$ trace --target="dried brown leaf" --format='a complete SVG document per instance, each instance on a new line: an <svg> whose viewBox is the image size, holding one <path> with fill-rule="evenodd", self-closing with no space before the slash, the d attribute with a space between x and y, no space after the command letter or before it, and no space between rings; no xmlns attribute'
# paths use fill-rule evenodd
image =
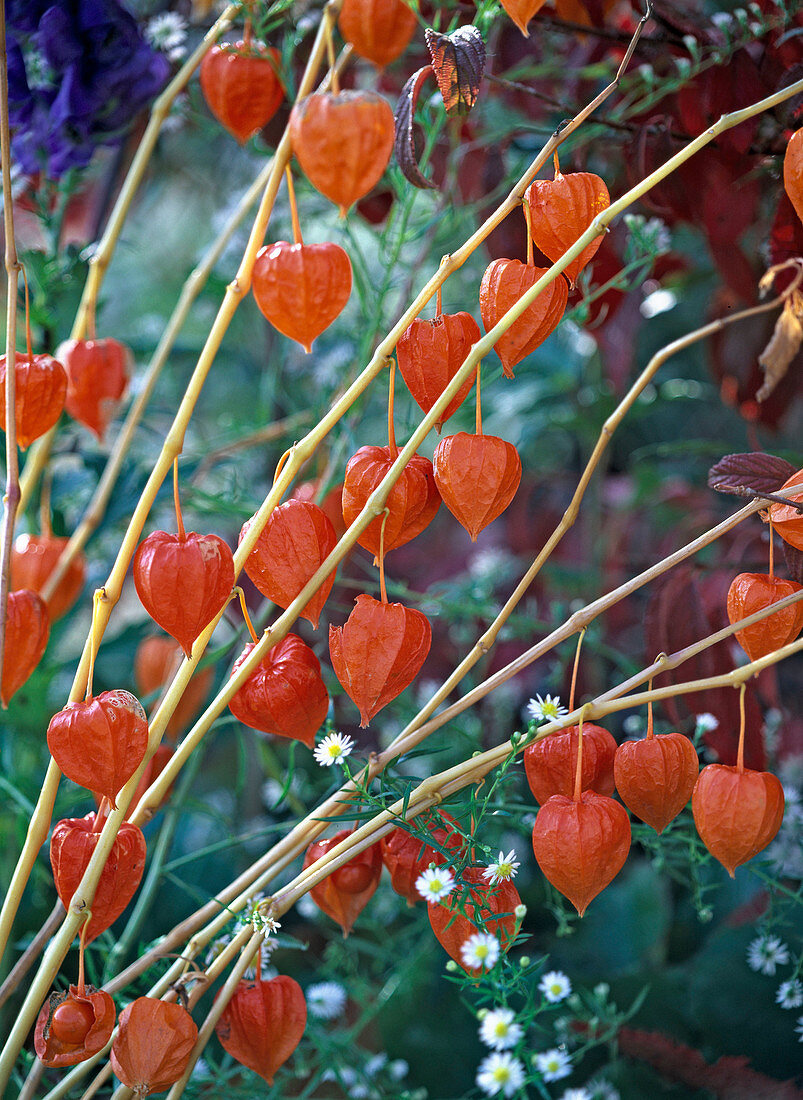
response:
<svg viewBox="0 0 803 1100"><path fill-rule="evenodd" d="M427 77L434 74L433 66L425 66L412 75L404 85L394 113L395 127L394 149L397 162L405 178L416 187L423 189L435 189L436 185L426 178L420 171L416 156L413 131L414 114L420 89Z"/></svg>
<svg viewBox="0 0 803 1100"><path fill-rule="evenodd" d="M479 30L473 26L462 26L449 35L441 35L430 29L426 29L425 36L437 82L443 98L447 114L467 115L477 101L486 58L485 46Z"/></svg>
<svg viewBox="0 0 803 1100"><path fill-rule="evenodd" d="M764 380L756 395L757 401L761 402L767 398L785 375L792 361L798 353L803 342L803 296L794 291L787 299L783 309L777 320L773 334L767 346L759 357L759 364L764 372Z"/></svg>

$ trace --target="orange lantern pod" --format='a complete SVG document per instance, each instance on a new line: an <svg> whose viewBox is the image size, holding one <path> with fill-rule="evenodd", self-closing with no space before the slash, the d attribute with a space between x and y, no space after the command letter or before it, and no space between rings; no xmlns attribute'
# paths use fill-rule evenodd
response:
<svg viewBox="0 0 803 1100"><path fill-rule="evenodd" d="M382 865L381 851L378 844L372 844L331 873L310 890L310 895L319 908L342 927L344 938L348 936L357 917L365 907L375 892L381 875ZM351 835L350 830L342 830L328 838L311 844L306 851L302 869L309 867L332 848Z"/></svg>
<svg viewBox="0 0 803 1100"><path fill-rule="evenodd" d="M70 985L67 991L53 992L42 1007L35 1026L34 1046L38 1059L49 1068L60 1068L77 1064L90 1058L105 1047L113 1032L116 1014L114 1002L110 994L90 986Z"/></svg>
<svg viewBox="0 0 803 1100"><path fill-rule="evenodd" d="M293 1053L302 1038L306 1025L307 1013L305 997L301 988L291 977L281 975L269 980L241 981L216 1025L215 1032L224 1049L239 1062L251 1069L272 1085L275 1073Z"/></svg>
<svg viewBox="0 0 803 1100"><path fill-rule="evenodd" d="M767 574L751 573L741 573L734 578L728 590L726 608L729 621L733 624L755 613L788 596L803 591L803 585ZM799 601L737 632L735 636L752 662L795 640L803 628L803 601Z"/></svg>
<svg viewBox="0 0 803 1100"><path fill-rule="evenodd" d="M181 645L173 638L163 635L152 635L142 640L137 647L134 659L134 675L138 690L143 697L152 695L161 690L175 674L183 657ZM168 738L176 738L191 725L208 694L214 678L214 668L210 666L196 671L183 693L166 726L165 733Z"/></svg>
<svg viewBox="0 0 803 1100"><path fill-rule="evenodd" d="M49 637L49 618L46 605L37 593L28 589L10 592L8 598L2 676L0 684L0 702L4 709L18 689L27 681L42 657Z"/></svg>
<svg viewBox="0 0 803 1100"><path fill-rule="evenodd" d="M519 487L522 473L521 460L514 445L499 437L461 432L443 439L436 448L433 462L435 483L447 508L468 532L472 541L476 541L478 534L507 508Z"/></svg>
<svg viewBox="0 0 803 1100"><path fill-rule="evenodd" d="M803 550L803 512L799 512L796 508L784 504L772 503L769 509L769 518L775 531L789 544L799 550ZM803 504L803 469L790 477L777 491L777 495Z"/></svg>
<svg viewBox="0 0 803 1100"><path fill-rule="evenodd" d="M122 1083L141 1097L163 1091L180 1079L186 1068L198 1035L198 1029L189 1013L182 1005L141 996L128 1005L120 1014L117 1033L111 1047L110 1060L113 1071Z"/></svg>
<svg viewBox="0 0 803 1100"><path fill-rule="evenodd" d="M65 409L71 417L83 424L101 440L127 387L132 358L129 349L114 339L107 338L98 340L70 340L61 344L57 350L57 357L64 365L67 375Z"/></svg>
<svg viewBox="0 0 803 1100"><path fill-rule="evenodd" d="M529 211L528 223L534 244L554 263L560 259L588 228L595 217L610 206L610 197L604 181L594 173L571 173L564 176L560 171L556 155L554 180L534 180L524 195ZM585 247L578 257L569 263L563 273L573 287L580 272L596 253L602 242L602 234Z"/></svg>
<svg viewBox="0 0 803 1100"><path fill-rule="evenodd" d="M462 956L462 949L468 940L481 929L496 937L502 952L509 950L515 938L517 927L516 909L522 902L516 888L510 880L503 880L492 887L484 876L484 867L467 867L461 876L462 884L468 887L467 892L460 883L442 902L428 904L428 915L434 934L451 958L470 974L480 973L479 968L469 967Z"/></svg>
<svg viewBox="0 0 803 1100"><path fill-rule="evenodd" d="M494 346L503 366L506 378L514 378L512 368L534 351L554 330L562 318L568 299L568 286L565 279L559 276L539 294ZM480 310L486 332L490 331L519 299L548 271L516 260L504 259L493 260L484 273L480 289Z"/></svg>
<svg viewBox="0 0 803 1100"><path fill-rule="evenodd" d="M371 61L379 68L383 68L401 55L409 43L415 31L417 23L415 12L402 0L343 0L338 23L343 38L350 44L358 55Z"/></svg>
<svg viewBox="0 0 803 1100"><path fill-rule="evenodd" d="M201 88L209 109L222 126L242 144L266 125L273 117L284 99L284 89L278 74L281 58L277 49L267 47L264 43L239 41L234 44L217 44L208 51L201 62L199 73Z"/></svg>
<svg viewBox="0 0 803 1100"><path fill-rule="evenodd" d="M17 353L15 357L15 420L17 445L24 450L56 424L64 408L67 389L67 374L61 362L51 356L44 354L33 355ZM0 423L5 431L6 420L5 387L7 360L4 354L0 359Z"/></svg>
<svg viewBox="0 0 803 1100"><path fill-rule="evenodd" d="M472 345L481 339L480 328L469 313L445 314L440 313L432 320L414 320L399 340L396 349L399 369L413 397L425 413L430 411L469 353ZM473 372L450 401L437 424L438 429L460 406L468 395L474 383L477 372Z"/></svg>
<svg viewBox="0 0 803 1100"><path fill-rule="evenodd" d="M48 534L37 536L22 533L15 540L11 556L11 585L13 589L28 588L40 594L70 540ZM61 618L74 604L81 592L85 579L85 554L78 552L71 562L53 594L47 601L48 614L51 622Z"/></svg>
<svg viewBox="0 0 803 1100"><path fill-rule="evenodd" d="M416 825L426 830L435 848L399 826L379 841L383 862L391 877L391 886L396 893L407 899L408 905L412 906L423 899L415 886L417 878L432 864L440 865L446 860L440 849L445 848L452 852L460 851L464 845L464 840L458 829L457 822L445 812L435 813L430 811L416 818Z"/></svg>
<svg viewBox="0 0 803 1100"><path fill-rule="evenodd" d="M574 789L579 747L579 726L575 725L540 738L525 748L524 761L527 780L534 798L541 806L555 794L570 796ZM606 729L586 722L583 726L583 742L581 790L592 790L601 795L611 796L614 792L614 762L617 746L615 739Z"/></svg>

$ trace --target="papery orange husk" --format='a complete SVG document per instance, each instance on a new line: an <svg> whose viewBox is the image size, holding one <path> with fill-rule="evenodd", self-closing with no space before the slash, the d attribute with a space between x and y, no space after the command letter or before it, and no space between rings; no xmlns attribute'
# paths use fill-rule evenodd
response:
<svg viewBox="0 0 803 1100"><path fill-rule="evenodd" d="M379 844L374 844L353 857L311 889L310 895L319 908L342 927L344 938L348 936L356 919L368 903L378 885L383 864ZM309 846L304 856L303 869L307 868L343 840L351 835L350 830L342 830L330 837Z"/></svg>
<svg viewBox="0 0 803 1100"><path fill-rule="evenodd" d="M125 690L110 690L90 699L69 703L51 719L47 732L48 747L55 762L66 777L75 783L108 798L115 808L117 794L138 768L144 758L148 745L148 725L144 710L135 696Z"/></svg>
<svg viewBox="0 0 803 1100"><path fill-rule="evenodd" d="M34 1047L39 1060L49 1068L59 1068L74 1065L86 1060L103 1049L113 1033L116 1014L114 1002L110 994L86 984L81 992L76 985L70 985L68 991L52 992L42 1008L35 1026Z"/></svg>
<svg viewBox="0 0 803 1100"><path fill-rule="evenodd" d="M391 886L396 893L406 898L410 906L423 899L415 885L416 880L431 864L440 865L446 861L441 851L399 827L380 839L381 858L391 877ZM448 813L431 811L416 817L415 824L416 828L426 830L433 844L456 853L463 849L465 843L455 820Z"/></svg>
<svg viewBox="0 0 803 1100"><path fill-rule="evenodd" d="M140 544L133 559L133 573L136 590L142 605L155 622L179 642L186 655L190 656L194 641L226 605L234 585L235 576L232 552L226 543L215 534L201 535L189 531L185 536L156 530Z"/></svg>
<svg viewBox="0 0 803 1100"><path fill-rule="evenodd" d="M123 821L100 877L91 906L92 919L82 928L85 945L89 943L109 927L125 909L137 890L144 870L146 855L146 845L141 829L129 822ZM54 827L50 843L50 859L57 893L67 909L94 852L101 831L94 831L96 814L91 813L82 818L61 820Z"/></svg>
<svg viewBox="0 0 803 1100"><path fill-rule="evenodd" d="M635 741L626 741L617 748L614 760L614 777L618 794L630 811L660 834L688 803L699 774L699 764L696 751L690 739L677 731ZM584 725L584 755L587 747L585 736L588 727Z"/></svg>
<svg viewBox="0 0 803 1100"><path fill-rule="evenodd" d="M507 508L519 487L522 474L521 460L514 445L496 436L461 433L443 439L436 448L433 463L435 484L448 509L468 532L472 541L476 541L478 534Z"/></svg>
<svg viewBox="0 0 803 1100"><path fill-rule="evenodd" d="M407 687L418 674L429 652L431 641L431 627L424 614L399 603L382 603L364 593L355 599L355 606L344 627L329 626L330 657L335 673L346 692L360 711L361 727L367 726L374 715Z"/></svg>
<svg viewBox="0 0 803 1100"><path fill-rule="evenodd" d="M547 0L501 0L503 8L525 37L529 37L529 32L527 28L528 23L544 4Z"/></svg>
<svg viewBox="0 0 803 1100"><path fill-rule="evenodd" d="M479 969L467 966L461 955L461 949L468 939L478 931L483 931L497 938L502 952L508 952L515 938L517 921L514 910L521 904L520 894L509 879L491 886L483 875L484 867L467 867L461 875L461 882L441 903L427 903L428 915L433 932L450 957L470 975L481 973ZM467 892L463 884L468 886Z"/></svg>
<svg viewBox="0 0 803 1100"><path fill-rule="evenodd" d="M321 673L319 661L312 650L297 635L290 634L274 645L229 702L229 708L239 721L261 732L301 741L311 749L317 732L328 714L329 698ZM255 646L248 644L231 669L234 675Z"/></svg>
<svg viewBox="0 0 803 1100"><path fill-rule="evenodd" d="M322 194L340 207L341 215L345 214L351 205L370 191L383 175L391 156L395 134L393 111L385 99L377 93L368 91L345 91L338 94L327 92L313 94L297 102L291 111L289 129L293 152L311 184Z"/></svg>
<svg viewBox="0 0 803 1100"><path fill-rule="evenodd" d="M126 390L131 367L131 354L129 349L114 339L108 338L97 340L69 340L60 345L55 355L64 365L68 380L65 403L67 413L88 428L101 440Z"/></svg>
<svg viewBox="0 0 803 1100"><path fill-rule="evenodd" d="M30 676L39 662L47 645L50 627L46 604L36 592L28 589L10 592L8 597L4 647L4 657L0 687L0 704L5 708L14 695Z"/></svg>
<svg viewBox="0 0 803 1100"><path fill-rule="evenodd" d="M239 40L236 44L216 44L204 55L199 71L201 88L209 109L225 129L242 144L266 125L276 113L284 98L284 89L277 74L282 60L278 51L254 40L248 44Z"/></svg>
<svg viewBox="0 0 803 1100"><path fill-rule="evenodd" d="M338 22L341 34L358 55L371 61L380 69L389 64L402 54L411 40L417 26L416 13L402 0L343 0Z"/></svg>
<svg viewBox="0 0 803 1100"><path fill-rule="evenodd" d="M254 1071L272 1085L275 1073L293 1053L301 1040L306 1026L307 1012L305 997L299 984L292 978L280 975L270 980L241 981L217 1023L215 1032L224 1049L239 1062Z"/></svg>
<svg viewBox="0 0 803 1100"><path fill-rule="evenodd" d="M535 180L525 194L525 201L528 205L531 236L536 247L553 262L559 260L587 229L595 217L610 206L610 197L604 181L594 173L571 173L564 175L558 171L553 180ZM601 234L583 249L579 256L568 264L563 273L573 287L580 272L596 253L603 239Z"/></svg>
<svg viewBox="0 0 803 1100"><path fill-rule="evenodd" d="M424 412L429 412L470 352L471 346L481 338L480 329L473 317L464 311L456 314L440 314L431 320L414 320L399 340L396 349L399 369L413 397ZM468 395L476 378L475 370L464 383L442 413L437 425L438 430L460 406Z"/></svg>
<svg viewBox="0 0 803 1100"><path fill-rule="evenodd" d="M527 780L535 800L542 805L552 796L557 794L571 796L574 791L579 739L579 727L575 725L546 736L527 746L524 752L524 761ZM614 759L617 747L615 739L606 729L591 723L583 723L583 748L581 790L592 790L601 795L611 796L614 792Z"/></svg>
<svg viewBox="0 0 803 1100"><path fill-rule="evenodd" d="M24 449L55 425L64 409L67 387L67 376L64 365L53 357L45 354L31 355L17 353L15 357L15 421L17 446ZM4 354L0 359L0 425L5 431L6 421L6 406L5 387L7 360Z"/></svg>
<svg viewBox="0 0 803 1100"><path fill-rule="evenodd" d="M798 129L790 137L784 157L783 170L783 176L784 188L799 218L803 221L803 129Z"/></svg>
<svg viewBox="0 0 803 1100"><path fill-rule="evenodd" d="M385 553L406 544L423 531L433 519L442 500L435 485L432 464L424 457L414 453L391 490L385 502L388 513L382 530L384 516L380 515L365 528L357 542L378 557L380 546L380 535ZM371 494L385 477L396 459L397 453L389 447L364 446L353 455L346 467L343 486L342 505L344 522L349 527L361 512Z"/></svg>
<svg viewBox="0 0 803 1100"><path fill-rule="evenodd" d="M628 814L624 807L612 798L585 790L578 801L561 794L553 795L539 808L532 836L535 858L548 881L573 904L582 918L588 905L616 876L626 861L631 843L631 832Z"/></svg>
<svg viewBox="0 0 803 1100"><path fill-rule="evenodd" d="M774 774L719 764L709 764L701 770L692 795L692 809L696 828L707 849L725 868L732 878L736 868L754 857L774 839L782 823L785 800L781 783Z"/></svg>
<svg viewBox="0 0 803 1100"><path fill-rule="evenodd" d="M568 284L562 276L558 276L538 296L497 342L494 347L502 363L506 377L513 378L513 368L545 341L562 319L568 299ZM480 286L480 311L486 332L490 331L548 269L523 264L517 260L503 258L493 261L486 269Z"/></svg>
<svg viewBox="0 0 803 1100"><path fill-rule="evenodd" d="M117 1034L111 1046L110 1060L113 1071L121 1082L140 1096L163 1091L180 1079L188 1064L190 1055L198 1037L198 1029L189 1013L182 1005L163 1001L148 997L140 997L129 1004L120 1014Z"/></svg>
<svg viewBox="0 0 803 1100"><path fill-rule="evenodd" d="M139 693L144 697L158 692L171 680L183 658L182 648L176 640L164 635L153 635L142 640L137 648L134 659L134 675ZM214 667L209 666L202 669L197 669L178 702L165 728L165 735L169 738L175 738L189 727L208 695L215 675Z"/></svg>
<svg viewBox="0 0 803 1100"><path fill-rule="evenodd" d="M788 505L773 503L769 509L769 517L773 525L774 530L788 543L799 550L803 550L803 513ZM803 503L803 469L791 476L777 491L777 495Z"/></svg>
<svg viewBox="0 0 803 1100"><path fill-rule="evenodd" d="M291 499L274 509L244 564L245 572L261 593L281 608L287 608L318 569L337 543L337 538L333 525L322 509L311 502ZM334 583L335 570L329 576L299 614L317 628L321 611ZM253 516L241 529L239 543L243 540L253 521Z"/></svg>
<svg viewBox="0 0 803 1100"><path fill-rule="evenodd" d="M159 776L175 754L175 750L171 746L161 743L148 761L136 787L124 819L126 822L136 809L139 801L144 793ZM175 785L175 781L168 787L158 805L152 807L152 814L156 813L169 799ZM100 805L102 799L98 792L92 791L96 804Z"/></svg>
<svg viewBox="0 0 803 1100"><path fill-rule="evenodd" d="M313 342L340 314L348 302L352 287L352 269L348 254L339 246L330 242L307 244L280 241L260 249L254 265L252 286L254 297L261 312L278 331L301 344L307 353L311 352Z"/></svg>
<svg viewBox="0 0 803 1100"><path fill-rule="evenodd" d="M741 573L734 578L728 590L726 605L729 622L735 623L790 595L803 591L803 586L794 581L757 573ZM795 640L803 628L803 599L738 632L734 635L752 662Z"/></svg>
<svg viewBox="0 0 803 1100"><path fill-rule="evenodd" d="M11 555L10 576L12 589L28 588L40 594L68 543L69 539L48 535L36 536L21 533L15 540ZM51 623L60 618L73 606L84 585L86 559L84 553L78 553L71 562L53 594L46 602Z"/></svg>

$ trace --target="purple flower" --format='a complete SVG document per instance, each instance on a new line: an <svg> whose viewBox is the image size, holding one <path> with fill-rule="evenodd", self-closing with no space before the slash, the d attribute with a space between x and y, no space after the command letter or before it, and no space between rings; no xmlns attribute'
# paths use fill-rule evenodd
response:
<svg viewBox="0 0 803 1100"><path fill-rule="evenodd" d="M144 40L132 15L113 0L9 0L9 94L14 156L26 173L42 172L55 179L71 168L84 168L99 145L117 144L135 116L163 87L170 73L169 62Z"/></svg>

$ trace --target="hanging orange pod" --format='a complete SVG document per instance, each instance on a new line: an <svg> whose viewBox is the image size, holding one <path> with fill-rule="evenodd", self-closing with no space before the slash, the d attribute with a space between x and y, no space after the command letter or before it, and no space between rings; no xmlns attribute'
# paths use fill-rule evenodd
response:
<svg viewBox="0 0 803 1100"><path fill-rule="evenodd" d="M788 505L772 503L769 509L769 518L774 529L787 543L799 550L803 550L803 513ZM803 469L790 477L777 491L778 495L803 504Z"/></svg>
<svg viewBox="0 0 803 1100"><path fill-rule="evenodd" d="M387 517L380 515L365 528L357 540L358 544L378 556L382 537L385 554L409 542L423 531L433 519L441 503L441 498L436 487L432 464L423 456L414 453L386 498ZM363 509L369 497L385 477L398 456L396 447L363 446L348 461L345 471L342 496L343 519L347 526L351 525Z"/></svg>
<svg viewBox="0 0 803 1100"><path fill-rule="evenodd" d="M181 646L174 638L163 635L152 635L139 642L134 658L134 677L140 695L144 697L157 693L172 679L184 655ZM189 727L208 695L214 678L214 668L209 666L202 669L197 669L178 702L165 728L165 735L169 738L176 738Z"/></svg>
<svg viewBox="0 0 803 1100"><path fill-rule="evenodd" d="M436 448L433 461L435 483L447 508L468 532L472 541L476 541L478 534L507 508L519 487L522 474L521 460L514 445L499 437L461 432L443 439Z"/></svg>
<svg viewBox="0 0 803 1100"><path fill-rule="evenodd" d="M530 231L535 246L554 263L560 259L588 228L595 217L610 206L610 196L605 182L593 173L571 173L563 175L556 166L554 180L534 180L525 193L525 202L528 206ZM573 287L580 272L596 253L603 239L601 234L585 247L578 257L568 264L563 273Z"/></svg>
<svg viewBox="0 0 803 1100"><path fill-rule="evenodd" d="M215 1032L224 1049L241 1064L251 1069L272 1085L276 1071L288 1060L300 1042L306 1026L307 1012L305 997L299 984L289 976L280 975L269 980L241 981L216 1024Z"/></svg>
<svg viewBox="0 0 803 1100"><path fill-rule="evenodd" d="M568 283L560 275L537 296L535 300L510 327L494 346L503 366L506 378L514 378L513 368L545 341L562 319L568 300ZM490 331L519 300L548 270L524 264L517 260L503 259L494 260L487 268L483 276L480 289L480 310L486 332Z"/></svg>
<svg viewBox="0 0 803 1100"><path fill-rule="evenodd" d="M555 794L571 796L574 790L579 746L579 726L575 725L540 738L524 749L524 762L527 781L534 798L542 806ZM583 726L583 750L581 768L581 790L591 790L600 795L611 796L615 791L614 764L617 745L612 735L602 727L586 722Z"/></svg>
<svg viewBox="0 0 803 1100"><path fill-rule="evenodd" d="M323 510L312 502L291 499L274 509L244 564L245 572L260 592L282 609L289 606L335 547L337 538L333 525ZM336 573L334 569L299 614L317 628L321 611L334 583ZM255 517L251 517L242 527L238 542L243 540Z"/></svg>
<svg viewBox="0 0 803 1100"><path fill-rule="evenodd" d="M173 534L163 531L155 531L140 544L133 559L133 573L136 590L142 605L155 622L178 641L187 656L191 655L193 643L224 607L234 586L235 576L232 552L226 543L215 534L201 535L195 532Z"/></svg>
<svg viewBox="0 0 803 1100"><path fill-rule="evenodd" d="M124 910L133 897L140 883L145 866L146 846L141 829L129 822L122 822L100 877L91 906L92 917L82 928L83 943L88 944L109 927ZM50 843L50 858L56 889L63 905L67 908L85 872L99 839L101 823L94 812L82 818L61 820L54 827Z"/></svg>
<svg viewBox="0 0 803 1100"><path fill-rule="evenodd" d="M528 23L544 4L547 0L501 0L503 8L525 37L529 37L529 32L527 28Z"/></svg>
<svg viewBox="0 0 803 1100"><path fill-rule="evenodd" d="M753 614L788 596L803 591L803 585L767 574L751 573L741 573L735 577L729 588L726 603L727 616L732 624ZM795 640L803 628L803 601L799 601L738 632L734 635L752 662Z"/></svg>
<svg viewBox="0 0 803 1100"><path fill-rule="evenodd" d="M486 880L483 867L466 867L461 876L461 881L443 901L427 905L429 920L434 934L448 955L470 975L480 973L479 969L468 966L462 957L461 949L471 936L482 930L498 939L501 952L507 952L515 940L517 921L515 910L521 903L520 895L511 880L503 880L492 886Z"/></svg>
<svg viewBox="0 0 803 1100"><path fill-rule="evenodd" d="M64 538L47 535L34 536L29 534L20 534L15 540L11 553L10 578L11 587L15 589L28 588L40 594L70 540ZM53 594L47 601L48 614L51 622L61 618L74 604L83 589L86 571L86 559L84 554L79 552L73 559Z"/></svg>
<svg viewBox="0 0 803 1100"><path fill-rule="evenodd" d="M377 712L409 686L421 670L431 645L431 625L422 613L398 603L381 602L366 594L360 594L355 601L355 606L343 627L329 626L330 659L339 681L360 712L361 728L366 727Z"/></svg>
<svg viewBox="0 0 803 1100"><path fill-rule="evenodd" d="M401 55L407 47L415 31L417 24L415 13L403 0L344 0L337 23L344 39L351 44L355 53L371 61L379 68L383 68Z"/></svg>
<svg viewBox="0 0 803 1100"><path fill-rule="evenodd" d="M316 733L323 723L328 712L329 696L321 675L320 664L312 649L292 632L272 647L229 702L229 709L240 722L263 733L301 741L312 750ZM231 669L233 676L254 648L253 643L247 645Z"/></svg>
<svg viewBox="0 0 803 1100"><path fill-rule="evenodd" d="M784 158L783 169L783 176L784 188L799 218L803 221L803 129L799 129L793 133L788 142Z"/></svg>
<svg viewBox="0 0 803 1100"><path fill-rule="evenodd" d="M348 254L338 245L331 243L307 244L280 241L260 249L254 265L252 286L254 297L261 312L278 331L301 344L307 353L311 352L312 343L341 313L348 301L352 286L352 270Z"/></svg>
<svg viewBox="0 0 803 1100"><path fill-rule="evenodd" d="M313 187L338 206L343 217L351 205L370 191L382 176L389 162L394 143L395 126L392 108L381 95L368 91L345 91L337 94L330 92L317 93L306 97L295 104L290 115L289 130L293 151L302 169Z"/></svg>
<svg viewBox="0 0 803 1100"><path fill-rule="evenodd" d="M455 314L440 314L431 320L414 320L399 340L396 349L399 369L413 397L424 412L429 412L470 352L471 346L481 338L480 329L473 317L466 311ZM437 429L457 410L469 394L476 377L475 370L457 392L441 415Z"/></svg>
<svg viewBox="0 0 803 1100"><path fill-rule="evenodd" d="M699 769L697 753L689 738L677 731L632 741L627 741L618 746L614 759L614 778L619 796L632 813L660 834L688 803L697 780Z"/></svg>
<svg viewBox="0 0 803 1100"><path fill-rule="evenodd" d="M88 984L81 988L70 984L68 991L52 992L40 1011L35 1027L34 1048L40 1061L49 1068L59 1068L75 1065L88 1059L103 1049L111 1037L114 1028L116 1009L111 995Z"/></svg>
<svg viewBox="0 0 803 1100"><path fill-rule="evenodd" d="M209 109L222 126L242 144L264 127L273 117L284 99L284 89L278 75L281 59L279 51L256 41L245 42L241 40L233 44L217 44L208 51L201 62L199 73L201 88Z"/></svg>
<svg viewBox="0 0 803 1100"><path fill-rule="evenodd" d="M425 829L434 847L400 827L380 839L381 858L391 877L391 886L396 893L407 899L409 906L423 900L415 885L417 879L431 864L440 865L446 861L440 849L445 848L451 852L460 852L465 844L457 823L448 813L431 811L416 817L416 827Z"/></svg>
<svg viewBox="0 0 803 1100"><path fill-rule="evenodd" d="M0 702L5 709L15 693L28 679L38 664L47 646L50 626L46 604L36 592L28 589L22 589L8 594L2 677L0 684Z"/></svg>
<svg viewBox="0 0 803 1100"><path fill-rule="evenodd" d="M17 446L24 449L55 425L64 409L67 390L67 373L62 363L52 356L44 354L33 355L17 353L15 357L15 417ZM7 359L4 354L0 359L0 424L5 431L6 419L6 404L5 387Z"/></svg>
<svg viewBox="0 0 803 1100"><path fill-rule="evenodd" d="M72 418L83 424L102 441L108 426L127 388L132 358L129 349L114 339L107 338L96 340L68 340L57 348L56 356L63 364L67 374L65 409Z"/></svg>
<svg viewBox="0 0 803 1100"><path fill-rule="evenodd" d="M374 844L357 854L311 889L310 895L319 908L342 927L344 938L350 934L355 921L377 889L383 864L379 844ZM332 848L351 835L351 830L345 829L328 838L311 844L305 854L302 869L306 869Z"/></svg>
<svg viewBox="0 0 803 1100"><path fill-rule="evenodd" d="M532 835L533 852L540 868L549 882L574 905L582 918L589 903L616 877L626 861L631 843L631 832L628 814L624 807L612 798L587 789L576 798L560 794L551 796L539 809Z"/></svg>
<svg viewBox="0 0 803 1100"><path fill-rule="evenodd" d="M188 1064L191 1053L198 1037L198 1029L188 1011L181 1004L165 1002L151 997L140 997L129 1004L120 1014L117 1033L111 1047L110 1060L113 1072L123 1084L140 1096L163 1091L180 1079Z"/></svg>
<svg viewBox="0 0 803 1100"><path fill-rule="evenodd" d="M754 857L774 839L782 822L784 810L784 795L781 783L773 773L745 769L735 765L709 764L701 770L692 795L692 809L696 828L707 849L725 868L733 879L736 868Z"/></svg>
<svg viewBox="0 0 803 1100"><path fill-rule="evenodd" d="M110 690L88 699L69 703L51 719L47 731L48 747L55 762L65 776L73 782L108 798L114 809L117 794L142 763L148 746L148 725L144 709L134 695L124 690Z"/></svg>

